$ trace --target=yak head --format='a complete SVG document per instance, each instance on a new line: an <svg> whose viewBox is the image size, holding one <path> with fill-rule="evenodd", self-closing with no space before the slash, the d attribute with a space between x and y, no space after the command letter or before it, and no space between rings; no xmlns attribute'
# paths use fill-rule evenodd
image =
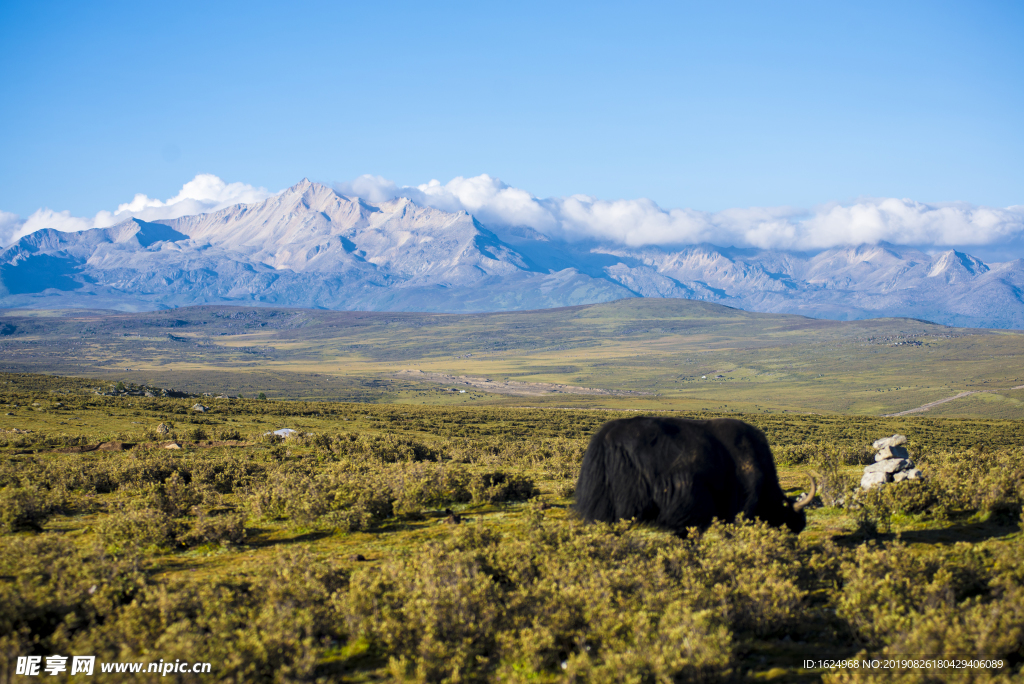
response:
<svg viewBox="0 0 1024 684"><path fill-rule="evenodd" d="M783 509L779 524L785 524L793 533L797 534L805 528L806 524L806 514L803 509L813 500L816 494L816 482L813 476L809 476L811 486L809 492L798 498L785 498L782 504Z"/></svg>

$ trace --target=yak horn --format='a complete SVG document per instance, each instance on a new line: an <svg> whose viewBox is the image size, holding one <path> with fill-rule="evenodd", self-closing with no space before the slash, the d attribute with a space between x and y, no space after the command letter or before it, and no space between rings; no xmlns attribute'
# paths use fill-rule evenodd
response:
<svg viewBox="0 0 1024 684"><path fill-rule="evenodd" d="M813 500L816 494L816 481L812 475L808 474L808 476L811 482L811 486L810 491L796 501L793 505L794 512L799 512Z"/></svg>

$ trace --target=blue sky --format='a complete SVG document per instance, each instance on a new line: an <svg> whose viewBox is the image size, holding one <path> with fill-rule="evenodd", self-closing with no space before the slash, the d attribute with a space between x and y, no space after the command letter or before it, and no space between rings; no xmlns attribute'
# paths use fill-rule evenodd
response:
<svg viewBox="0 0 1024 684"><path fill-rule="evenodd" d="M996 208L1024 204L1024 2L999 2L447 3L65 3L8 1L0 6L0 210L24 217L43 206L87 216L129 200L136 193L170 198L199 172L278 191L304 177L333 183L372 173L404 186L488 174L544 199L582 193L607 200L648 197L662 207L717 211L738 207L811 206L866 197L908 198L927 203L959 201Z"/></svg>

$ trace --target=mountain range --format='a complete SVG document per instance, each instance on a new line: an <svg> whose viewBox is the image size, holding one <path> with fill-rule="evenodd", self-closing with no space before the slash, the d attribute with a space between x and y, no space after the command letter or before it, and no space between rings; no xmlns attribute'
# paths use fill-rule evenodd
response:
<svg viewBox="0 0 1024 684"><path fill-rule="evenodd" d="M537 309L608 301L631 297L673 297L708 301L753 311L797 314L840 320L900 316L966 327L1024 328L1024 259L990 264L957 250L934 253L882 243L829 249L813 253L717 247L712 244L632 247L596 242L571 242L554 239L526 226L486 226L464 211L452 212L421 206L406 198L377 203L343 195L324 185L305 180L259 203L235 205L215 212L150 223L133 218L111 227L72 232L43 229L26 236L0 252L0 307L148 310L207 303L286 306L352 310L460 312Z"/></svg>

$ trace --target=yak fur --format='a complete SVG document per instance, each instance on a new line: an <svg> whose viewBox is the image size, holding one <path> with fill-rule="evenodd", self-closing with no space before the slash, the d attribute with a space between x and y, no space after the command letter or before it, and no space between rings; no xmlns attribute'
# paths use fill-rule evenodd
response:
<svg viewBox="0 0 1024 684"><path fill-rule="evenodd" d="M684 536L689 527L706 528L715 518L732 522L740 512L748 519L757 518L775 526L786 525L797 534L806 526L806 513L800 510L806 502L797 505L783 493L778 481L774 460L765 435L755 427L736 419L699 420L668 417L636 417L606 422L593 437L584 456L576 490L576 510L585 520L611 522L624 519L647 521Z"/></svg>

